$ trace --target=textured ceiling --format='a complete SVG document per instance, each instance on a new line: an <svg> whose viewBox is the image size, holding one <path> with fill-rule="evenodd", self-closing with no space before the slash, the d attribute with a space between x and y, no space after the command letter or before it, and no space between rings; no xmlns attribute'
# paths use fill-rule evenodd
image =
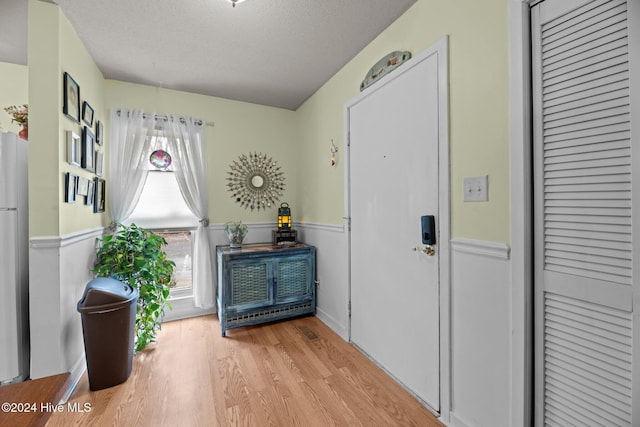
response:
<svg viewBox="0 0 640 427"><path fill-rule="evenodd" d="M234 7L226 0L55 0L73 26L105 78L145 84L295 110L361 50L411 6L417 0L248 0ZM0 0L0 61L26 64L26 0Z"/></svg>

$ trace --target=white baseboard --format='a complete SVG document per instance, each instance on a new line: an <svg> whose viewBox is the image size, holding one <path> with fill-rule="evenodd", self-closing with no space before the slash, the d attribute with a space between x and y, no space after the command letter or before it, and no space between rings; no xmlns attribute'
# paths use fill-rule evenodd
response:
<svg viewBox="0 0 640 427"><path fill-rule="evenodd" d="M64 404L67 402L73 393L83 375L86 370L86 360L85 353L83 352L72 368L70 372L70 376L71 380L68 388L65 392L59 403Z"/></svg>
<svg viewBox="0 0 640 427"><path fill-rule="evenodd" d="M450 421L449 426L454 427L473 427L465 422L464 422L454 413L452 411L450 414Z"/></svg>
<svg viewBox="0 0 640 427"><path fill-rule="evenodd" d="M335 319L326 312L320 308L316 308L316 317L319 319L337 334L345 341L349 341L349 332L347 328L341 324Z"/></svg>

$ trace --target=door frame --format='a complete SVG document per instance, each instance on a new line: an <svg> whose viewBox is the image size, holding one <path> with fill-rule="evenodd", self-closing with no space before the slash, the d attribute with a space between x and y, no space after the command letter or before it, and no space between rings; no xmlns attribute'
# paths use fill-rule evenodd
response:
<svg viewBox="0 0 640 427"><path fill-rule="evenodd" d="M439 185L439 196L438 217L439 239L437 245L439 256L439 343L440 382L439 386L440 398L440 418L448 423L451 399L450 394L450 381L451 377L450 364L450 273L450 239L450 164L449 123L449 86L448 63L448 36L445 36L412 58L398 69L383 78L383 82L391 81L432 55L438 55L438 105L439 115L438 119L439 149L438 163ZM344 176L344 217L348 232L347 255L348 277L348 302L349 306L348 333L349 342L351 342L351 208L350 141L349 131L350 127L349 108L374 92L366 89L358 95L347 102L344 108L344 138L346 142Z"/></svg>
<svg viewBox="0 0 640 427"><path fill-rule="evenodd" d="M541 0L511 0L508 4L509 28L509 100L510 175L511 269L511 371L510 392L511 400L509 407L511 424L527 427L532 425L533 391L533 222L533 206L532 193L533 189L532 114L530 34L530 8Z"/></svg>
<svg viewBox="0 0 640 427"><path fill-rule="evenodd" d="M510 0L508 4L509 39L510 167L511 246L512 284L511 329L512 333L511 354L511 392L512 400L509 405L511 425L532 426L534 405L533 374L533 271L534 265L533 242L533 174L532 95L531 91L530 8L543 0ZM627 1L628 19L636 24L629 25L629 43L640 44L640 6L634 1ZM630 79L640 81L640 60L640 56L629 51ZM634 311L633 349L640 348L639 316ZM634 414L640 413L640 393L633 393L632 410ZM631 128L631 141L640 141L640 125ZM640 98L640 85L631 86L630 95L632 100ZM640 292L636 286L633 292L633 303L635 307L640 306ZM634 209L640 199L640 189L635 187L632 194ZM633 367L640 367L640 351L633 351ZM632 384L640 384L640 369L634 369ZM640 175L640 161L632 162L632 174ZM640 271L640 257L634 256L633 271ZM632 103L630 110L632 117L640 117L638 108ZM633 249L636 254L640 250L640 239L634 239Z"/></svg>

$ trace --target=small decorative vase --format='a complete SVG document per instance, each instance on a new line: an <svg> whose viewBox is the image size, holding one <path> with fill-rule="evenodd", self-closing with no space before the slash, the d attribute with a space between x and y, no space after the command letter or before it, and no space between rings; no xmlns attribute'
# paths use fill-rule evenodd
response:
<svg viewBox="0 0 640 427"><path fill-rule="evenodd" d="M23 129L18 132L19 137L25 140L28 140L28 129L27 125L23 125Z"/></svg>
<svg viewBox="0 0 640 427"><path fill-rule="evenodd" d="M248 227L240 222L231 221L225 224L225 232L229 241L230 248L240 248L244 238L248 232Z"/></svg>

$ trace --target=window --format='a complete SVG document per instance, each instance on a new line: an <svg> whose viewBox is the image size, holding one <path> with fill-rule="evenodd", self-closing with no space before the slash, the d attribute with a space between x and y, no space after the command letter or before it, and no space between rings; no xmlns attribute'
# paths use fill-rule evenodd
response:
<svg viewBox="0 0 640 427"><path fill-rule="evenodd" d="M187 206L181 194L173 171L164 164L158 156L151 156L150 161L150 170L144 187L137 205L127 222L152 230L166 239L168 245L164 247L167 257L176 263L173 278L175 284L171 289L172 296L190 294L192 286L192 240L191 231L197 227L199 221L191 212ZM154 137L153 152L158 149L166 150L166 139Z"/></svg>
<svg viewBox="0 0 640 427"><path fill-rule="evenodd" d="M139 201L131 216L127 221L134 222L139 226L150 229L192 229L197 227L199 221L191 212L184 201L179 189L174 173L170 171L156 171L152 170L149 173Z"/></svg>
<svg viewBox="0 0 640 427"><path fill-rule="evenodd" d="M175 266L173 274L173 279L172 292L185 290L192 288L192 237L190 231L154 231L159 235L165 238L168 245L164 248L168 258L174 262Z"/></svg>

